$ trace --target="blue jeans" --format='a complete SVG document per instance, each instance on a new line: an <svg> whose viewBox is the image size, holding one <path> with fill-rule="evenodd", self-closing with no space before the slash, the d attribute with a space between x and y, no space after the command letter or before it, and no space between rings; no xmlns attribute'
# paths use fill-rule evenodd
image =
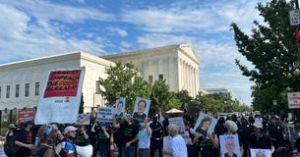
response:
<svg viewBox="0 0 300 157"><path fill-rule="evenodd" d="M122 153L123 157L135 157L136 149L136 147L132 146L127 147L123 146L122 149Z"/></svg>

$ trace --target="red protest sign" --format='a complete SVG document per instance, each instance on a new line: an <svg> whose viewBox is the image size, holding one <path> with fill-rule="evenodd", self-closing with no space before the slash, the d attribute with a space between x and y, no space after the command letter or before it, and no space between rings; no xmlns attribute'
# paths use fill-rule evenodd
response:
<svg viewBox="0 0 300 157"><path fill-rule="evenodd" d="M25 109L21 110L18 110L17 115L17 121L20 123L22 123L30 121L34 121L35 115L35 109Z"/></svg>

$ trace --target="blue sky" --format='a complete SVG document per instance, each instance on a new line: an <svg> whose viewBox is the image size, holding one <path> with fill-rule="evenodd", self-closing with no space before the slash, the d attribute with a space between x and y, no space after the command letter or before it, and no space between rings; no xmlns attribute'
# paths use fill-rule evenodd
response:
<svg viewBox="0 0 300 157"><path fill-rule="evenodd" d="M172 0L86 0L54 0L50 1L46 0L0 0L0 64L27 59L62 53L77 50L84 50L96 55L102 55L114 53L181 43L192 43L197 51L201 63L200 68L200 88L227 88L232 91L235 96L246 104L251 104L251 92L250 88L252 84L248 79L244 77L234 63L235 58L240 58L245 65L250 65L242 56L238 54L233 38L233 33L230 29L230 24L235 21L245 32L249 33L253 26L252 20L262 21L255 7L258 2L263 2L266 0L184 0L180 1Z"/></svg>

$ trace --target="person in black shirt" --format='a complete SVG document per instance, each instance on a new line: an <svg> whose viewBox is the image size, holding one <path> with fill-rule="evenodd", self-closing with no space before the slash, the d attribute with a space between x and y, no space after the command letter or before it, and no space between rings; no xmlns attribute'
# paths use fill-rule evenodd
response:
<svg viewBox="0 0 300 157"><path fill-rule="evenodd" d="M296 120L298 121L295 121L294 125L295 131L296 141L294 146L294 150L293 153L300 155L300 120Z"/></svg>
<svg viewBox="0 0 300 157"><path fill-rule="evenodd" d="M151 157L154 157L154 153L157 149L159 153L159 157L162 157L163 138L163 129L162 125L158 122L158 115L155 115L154 119L153 117L153 121L150 125L150 127L152 131L151 142L151 147L150 145L151 151L150 150Z"/></svg>
<svg viewBox="0 0 300 157"><path fill-rule="evenodd" d="M20 147L20 148L16 154L16 157L27 157L31 156L31 151L34 150L33 139L34 141L33 135L31 130L33 126L33 123L31 122L27 122L26 124L25 122L24 128L21 129L17 138L15 142L16 145Z"/></svg>
<svg viewBox="0 0 300 157"><path fill-rule="evenodd" d="M116 124L114 124L115 127L120 129L121 138L122 152L123 157L135 157L137 148L138 134L139 128L133 122L133 121L132 117L128 114L124 116L124 123Z"/></svg>
<svg viewBox="0 0 300 157"><path fill-rule="evenodd" d="M97 150L97 155L98 153L100 157L106 157L110 155L110 132L109 128L108 128L102 124L98 123L95 123L91 129L91 132L96 133L97 143L98 143L96 148Z"/></svg>
<svg viewBox="0 0 300 157"><path fill-rule="evenodd" d="M79 125L79 129L77 131L76 137L74 141L74 145L75 144L79 146L87 146L89 143L89 137L86 131L86 129L84 125L80 126Z"/></svg>
<svg viewBox="0 0 300 157"><path fill-rule="evenodd" d="M272 116L271 119L271 121L268 129L269 135L271 138L272 142L274 145L276 149L280 146L282 146L284 143L283 129L279 124L279 117L275 116Z"/></svg>
<svg viewBox="0 0 300 157"><path fill-rule="evenodd" d="M256 122L253 124L254 128L254 132L251 134L250 139L249 147L252 149L271 149L273 153L275 149L271 141L270 137L266 136L262 129L263 127L262 123L258 122Z"/></svg>

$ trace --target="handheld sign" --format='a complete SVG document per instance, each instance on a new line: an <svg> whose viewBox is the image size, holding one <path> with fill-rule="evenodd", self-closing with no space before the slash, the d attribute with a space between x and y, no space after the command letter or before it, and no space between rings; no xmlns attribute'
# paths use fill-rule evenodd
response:
<svg viewBox="0 0 300 157"><path fill-rule="evenodd" d="M175 117L167 119L169 120L169 124L175 124L178 128L178 130L180 134L184 134L185 130L185 125L184 124L183 117Z"/></svg>
<svg viewBox="0 0 300 157"><path fill-rule="evenodd" d="M120 98L116 100L115 111L116 115L123 115L125 111L126 99L124 98Z"/></svg>
<svg viewBox="0 0 300 157"><path fill-rule="evenodd" d="M272 157L272 153L270 149L250 149L251 157Z"/></svg>
<svg viewBox="0 0 300 157"><path fill-rule="evenodd" d="M220 138L221 153L221 157L241 157L240 147L238 137L237 135L221 135Z"/></svg>
<svg viewBox="0 0 300 157"><path fill-rule="evenodd" d="M79 125L89 125L90 123L90 114L79 114L77 120L76 124Z"/></svg>
<svg viewBox="0 0 300 157"><path fill-rule="evenodd" d="M80 69L66 70L56 70L50 71L43 93L40 98L35 119L35 124L41 124L58 123L62 124L67 123L76 123L78 114L81 97L84 75L84 68Z"/></svg>
<svg viewBox="0 0 300 157"><path fill-rule="evenodd" d="M31 121L34 121L35 115L35 109L31 108L27 108L29 109L18 110L17 113L17 120L19 123L23 123Z"/></svg>
<svg viewBox="0 0 300 157"><path fill-rule="evenodd" d="M114 117L114 108L110 107L102 107L98 108L97 112L97 116L98 122L103 123L111 123Z"/></svg>
<svg viewBox="0 0 300 157"><path fill-rule="evenodd" d="M196 133L206 137L210 137L214 131L214 129L216 125L218 120L215 118L202 112L200 112L199 116L193 129L194 133L195 131Z"/></svg>
<svg viewBox="0 0 300 157"><path fill-rule="evenodd" d="M146 117L147 117L150 109L151 101L152 100L141 98L142 97L137 97L136 100L134 109L133 114L133 119L137 120L139 122L144 122Z"/></svg>

